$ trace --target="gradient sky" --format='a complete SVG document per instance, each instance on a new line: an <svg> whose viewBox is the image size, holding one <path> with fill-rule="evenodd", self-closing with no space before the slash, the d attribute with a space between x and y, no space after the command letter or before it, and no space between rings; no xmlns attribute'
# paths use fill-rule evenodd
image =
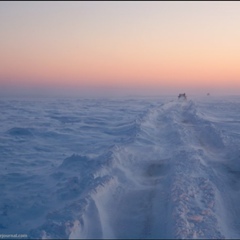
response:
<svg viewBox="0 0 240 240"><path fill-rule="evenodd" d="M0 86L8 84L16 85L81 87L102 87L156 89L162 89L166 91L184 89L202 89L208 91L232 91L240 94L240 2L0 2Z"/></svg>

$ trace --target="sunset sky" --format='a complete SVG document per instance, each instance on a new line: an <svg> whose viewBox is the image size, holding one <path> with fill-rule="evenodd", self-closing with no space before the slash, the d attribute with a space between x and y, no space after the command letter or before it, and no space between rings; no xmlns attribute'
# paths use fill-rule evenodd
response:
<svg viewBox="0 0 240 240"><path fill-rule="evenodd" d="M240 93L240 2L0 2L0 87L8 85L19 86L42 86L51 87L55 86L81 88L87 87L91 88L154 89L165 91L196 90Z"/></svg>

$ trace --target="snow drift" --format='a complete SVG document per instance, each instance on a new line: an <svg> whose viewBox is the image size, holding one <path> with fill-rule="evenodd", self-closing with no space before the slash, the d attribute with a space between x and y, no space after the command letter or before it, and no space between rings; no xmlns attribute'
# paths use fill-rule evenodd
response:
<svg viewBox="0 0 240 240"><path fill-rule="evenodd" d="M30 238L84 239L89 238L236 238L240 236L238 214L240 210L238 203L240 199L240 161L239 156L240 130L238 118L239 98L218 99L210 98L206 100L200 99L182 101L167 99L156 99L92 100L83 99L79 100L68 99L45 101L43 100L28 107L21 101L14 101L15 108L9 108L10 102L3 102L2 107L5 113L1 117L3 123L1 129L2 134L0 148L2 156L1 184L3 196L0 202L0 228L3 233L27 233ZM19 115L18 108L25 109L25 115Z"/></svg>

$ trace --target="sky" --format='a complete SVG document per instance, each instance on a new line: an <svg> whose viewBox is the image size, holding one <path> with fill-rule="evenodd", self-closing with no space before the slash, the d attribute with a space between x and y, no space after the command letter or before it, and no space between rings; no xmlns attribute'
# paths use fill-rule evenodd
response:
<svg viewBox="0 0 240 240"><path fill-rule="evenodd" d="M0 2L0 87L13 86L43 87L47 88L56 87L80 89L86 88L91 89L139 89L147 92L176 92L187 91L240 93L240 2L206 2L148 2L46 2L7 2Z"/></svg>

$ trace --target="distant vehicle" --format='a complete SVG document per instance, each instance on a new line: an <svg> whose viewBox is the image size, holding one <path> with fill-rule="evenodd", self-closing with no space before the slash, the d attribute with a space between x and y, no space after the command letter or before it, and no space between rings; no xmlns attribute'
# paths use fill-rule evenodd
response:
<svg viewBox="0 0 240 240"><path fill-rule="evenodd" d="M178 95L178 99L181 99L186 100L187 98L186 93L181 93Z"/></svg>

